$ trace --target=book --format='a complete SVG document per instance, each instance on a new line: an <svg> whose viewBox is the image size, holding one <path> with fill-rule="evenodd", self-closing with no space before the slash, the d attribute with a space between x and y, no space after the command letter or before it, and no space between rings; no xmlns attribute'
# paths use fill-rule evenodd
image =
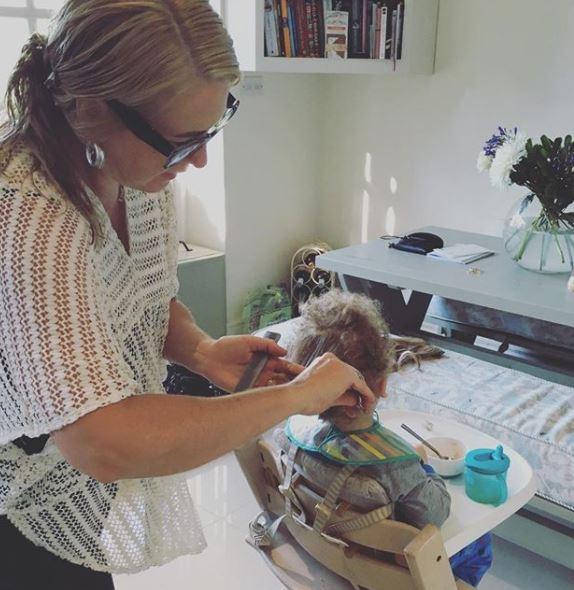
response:
<svg viewBox="0 0 574 590"><path fill-rule="evenodd" d="M495 254L494 252L484 247L473 244L456 244L452 246L435 249L426 255L433 258L461 264L467 264Z"/></svg>
<svg viewBox="0 0 574 590"><path fill-rule="evenodd" d="M372 0L362 0L361 31L361 53L368 57L370 46L370 36L369 7L370 2L372 5Z"/></svg>
<svg viewBox="0 0 574 590"><path fill-rule="evenodd" d="M381 19L379 33L379 44L378 59L385 59L386 46L387 38L387 32L388 18L387 20L388 9L386 5L381 6Z"/></svg>
<svg viewBox="0 0 574 590"><path fill-rule="evenodd" d="M295 57L299 55L299 49L297 41L297 31L295 19L294 6L294 0L287 0L288 4L288 21L289 29L290 41L292 52L292 56Z"/></svg>
<svg viewBox="0 0 574 590"><path fill-rule="evenodd" d="M311 4L312 18L313 45L313 57L321 57L320 48L320 40L319 36L320 32L319 27L319 0L312 0Z"/></svg>
<svg viewBox="0 0 574 590"><path fill-rule="evenodd" d="M277 57L281 55L277 33L276 16L272 0L265 0L265 51L267 56L272 57Z"/></svg>
<svg viewBox="0 0 574 590"><path fill-rule="evenodd" d="M319 57L316 54L315 41L313 31L312 0L305 0L305 15L307 36L308 52L309 57Z"/></svg>
<svg viewBox="0 0 574 590"><path fill-rule="evenodd" d="M344 11L327 11L325 14L325 57L331 59L346 59L348 55L348 37L349 13Z"/></svg>
<svg viewBox="0 0 574 590"><path fill-rule="evenodd" d="M297 24L297 28L298 50L297 55L301 57L309 57L309 45L305 11L305 4L304 0L295 0L295 12Z"/></svg>
<svg viewBox="0 0 574 590"><path fill-rule="evenodd" d="M403 32L404 26L404 22L405 4L404 0L399 0L397 22L396 35L397 39L396 44L396 59L401 59L402 57Z"/></svg>
<svg viewBox="0 0 574 590"><path fill-rule="evenodd" d="M283 38L283 42L285 54L285 57L291 57L293 56L291 44L291 40L289 28L289 15L288 11L287 0L281 0L280 6L281 8L281 29Z"/></svg>

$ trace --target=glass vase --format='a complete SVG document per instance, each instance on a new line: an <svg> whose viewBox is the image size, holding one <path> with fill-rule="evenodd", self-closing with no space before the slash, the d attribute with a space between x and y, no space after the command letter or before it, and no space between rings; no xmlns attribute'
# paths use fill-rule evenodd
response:
<svg viewBox="0 0 574 590"><path fill-rule="evenodd" d="M526 269L542 273L554 274L559 273L571 273L574 269L574 227L562 221L550 221L539 200L533 195L528 195L517 202L512 208L504 223L503 238L504 248L516 263Z"/></svg>

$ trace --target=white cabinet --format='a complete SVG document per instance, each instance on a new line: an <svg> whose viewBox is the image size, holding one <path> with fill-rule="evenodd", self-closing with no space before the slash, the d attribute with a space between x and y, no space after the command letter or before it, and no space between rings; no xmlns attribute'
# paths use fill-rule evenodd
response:
<svg viewBox="0 0 574 590"><path fill-rule="evenodd" d="M402 59L397 62L395 72L392 60L357 59L335 60L320 58L300 58L266 57L264 47L264 0L224 0L224 14L228 30L233 38L242 71L251 72L318 73L344 74L348 73L371 74L433 74L434 68L439 0L406 0Z"/></svg>

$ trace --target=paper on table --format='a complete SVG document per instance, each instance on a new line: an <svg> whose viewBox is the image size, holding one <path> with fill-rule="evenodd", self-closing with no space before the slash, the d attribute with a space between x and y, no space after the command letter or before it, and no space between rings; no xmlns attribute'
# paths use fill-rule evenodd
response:
<svg viewBox="0 0 574 590"><path fill-rule="evenodd" d="M470 263L493 254L491 250L475 244L455 244L455 245L433 250L433 251L427 254L427 256L443 260L464 264Z"/></svg>

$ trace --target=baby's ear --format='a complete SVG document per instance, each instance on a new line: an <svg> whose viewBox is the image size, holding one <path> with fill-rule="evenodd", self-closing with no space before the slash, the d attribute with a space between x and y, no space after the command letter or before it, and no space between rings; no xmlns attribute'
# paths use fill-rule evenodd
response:
<svg viewBox="0 0 574 590"><path fill-rule="evenodd" d="M387 397L387 393L386 389L387 383L387 378L386 376L379 379L373 391L377 396L382 397Z"/></svg>

